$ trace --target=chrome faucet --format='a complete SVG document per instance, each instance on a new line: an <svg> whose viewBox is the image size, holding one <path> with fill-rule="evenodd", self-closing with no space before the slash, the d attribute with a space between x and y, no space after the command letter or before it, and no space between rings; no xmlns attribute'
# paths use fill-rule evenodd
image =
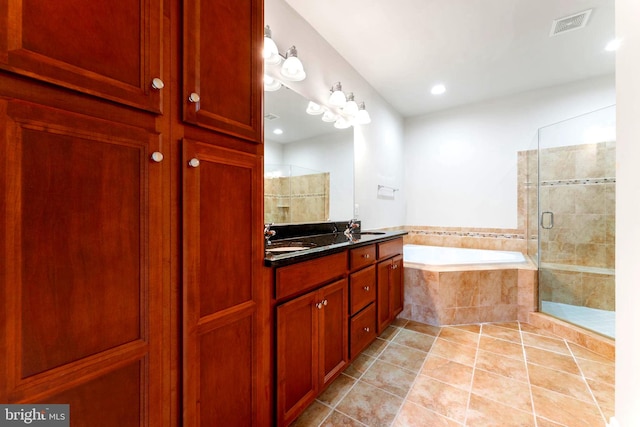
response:
<svg viewBox="0 0 640 427"><path fill-rule="evenodd" d="M269 245L271 244L270 239L272 237L276 234L276 231L275 230L271 230L270 227L274 224L272 223L265 223L264 234L265 240L267 245Z"/></svg>
<svg viewBox="0 0 640 427"><path fill-rule="evenodd" d="M345 231L345 234L351 234L355 229L359 227L359 225L356 221L355 219L351 219L349 222Z"/></svg>

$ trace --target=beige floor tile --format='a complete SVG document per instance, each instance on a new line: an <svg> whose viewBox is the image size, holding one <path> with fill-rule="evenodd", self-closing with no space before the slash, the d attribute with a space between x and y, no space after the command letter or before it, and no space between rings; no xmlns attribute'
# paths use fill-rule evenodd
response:
<svg viewBox="0 0 640 427"><path fill-rule="evenodd" d="M402 404L402 399L377 388L359 381L338 405L336 409L342 413L351 417L368 426L389 426L393 421Z"/></svg>
<svg viewBox="0 0 640 427"><path fill-rule="evenodd" d="M569 373L577 375L580 375L580 371L573 357L556 353L556 352L544 350L539 348L525 346L526 362L532 363Z"/></svg>
<svg viewBox="0 0 640 427"><path fill-rule="evenodd" d="M314 401L290 426L293 427L302 427L319 426L320 424L327 416L331 412L331 408L317 401Z"/></svg>
<svg viewBox="0 0 640 427"><path fill-rule="evenodd" d="M420 373L421 375L425 375L461 389L463 390L470 391L473 369L471 366L466 365L434 355L429 355Z"/></svg>
<svg viewBox="0 0 640 427"><path fill-rule="evenodd" d="M399 344L419 350L426 352L428 352L436 339L434 336L429 335L405 329L402 329L397 333L393 339L393 343Z"/></svg>
<svg viewBox="0 0 640 427"><path fill-rule="evenodd" d="M473 348L477 347L479 336L478 334L469 332L464 330L451 327L444 327L440 332L438 339L444 339L459 344L468 346Z"/></svg>
<svg viewBox="0 0 640 427"><path fill-rule="evenodd" d="M485 398L472 393L470 401L465 425L469 426L496 427L513 427L520 426L525 427L530 427L535 425L533 413L519 410L490 399Z"/></svg>
<svg viewBox="0 0 640 427"><path fill-rule="evenodd" d="M361 353L343 372L343 373L352 377L356 379L360 378L364 372L368 369L375 360L375 358L365 353Z"/></svg>
<svg viewBox="0 0 640 427"><path fill-rule="evenodd" d="M378 359L361 378L362 381L374 386L382 389L399 397L404 398L409 391L416 377L417 373L396 367Z"/></svg>
<svg viewBox="0 0 640 427"><path fill-rule="evenodd" d="M482 334L496 338L513 342L519 344L521 343L521 334L519 329L515 329L501 326L505 324L482 324Z"/></svg>
<svg viewBox="0 0 640 427"><path fill-rule="evenodd" d="M341 374L333 381L329 387L320 394L317 399L328 406L333 407L346 395L356 382L357 380L347 375Z"/></svg>
<svg viewBox="0 0 640 427"><path fill-rule="evenodd" d="M375 339L364 351L363 349L363 354L366 354L373 357L377 357L387 346L389 343L388 341L380 339Z"/></svg>
<svg viewBox="0 0 640 427"><path fill-rule="evenodd" d="M457 422L463 423L465 416L469 394L468 392L429 377L419 375L407 398L408 401L415 403L425 408L452 419Z"/></svg>
<svg viewBox="0 0 640 427"><path fill-rule="evenodd" d="M532 386L532 392L535 411L536 415L563 425L574 427L605 427L606 423L596 406L567 396L538 387Z"/></svg>
<svg viewBox="0 0 640 427"><path fill-rule="evenodd" d="M566 427L565 425L557 423L554 422L541 417L536 417L537 427Z"/></svg>
<svg viewBox="0 0 640 427"><path fill-rule="evenodd" d="M488 399L495 400L513 408L532 413L531 396L528 383L519 381L489 372L481 370L475 370L471 389L472 393Z"/></svg>
<svg viewBox="0 0 640 427"><path fill-rule="evenodd" d="M379 356L379 359L400 367L417 373L421 368L424 361L428 353L393 343L390 343Z"/></svg>
<svg viewBox="0 0 640 427"><path fill-rule="evenodd" d="M482 335L480 338L479 347L480 350L487 351L504 356L520 360L524 358L522 346L521 344L517 344L512 342Z"/></svg>
<svg viewBox="0 0 640 427"><path fill-rule="evenodd" d="M480 350L478 352L475 367L482 370L493 373L524 382L528 381L528 376L525 362L522 360L502 356L495 353Z"/></svg>
<svg viewBox="0 0 640 427"><path fill-rule="evenodd" d="M444 416L429 410L411 402L405 402L400 411L392 427L457 427L463 425Z"/></svg>
<svg viewBox="0 0 640 427"><path fill-rule="evenodd" d="M566 344L564 340L533 334L527 332L523 332L522 335L523 343L527 346L535 347L563 354L569 355L570 353L569 349Z"/></svg>
<svg viewBox="0 0 640 427"><path fill-rule="evenodd" d="M593 398L585 380L582 376L575 375L534 364L528 364L529 377L531 385L537 386L569 396L589 403L593 403Z"/></svg>
<svg viewBox="0 0 640 427"><path fill-rule="evenodd" d="M585 378L590 379L611 385L615 384L615 367L612 365L607 363L605 364L589 360L581 359L577 359L577 362Z"/></svg>
<svg viewBox="0 0 640 427"><path fill-rule="evenodd" d="M391 341L398 332L402 330L402 328L400 328L392 326L388 326L379 336L378 338L389 341Z"/></svg>
<svg viewBox="0 0 640 427"><path fill-rule="evenodd" d="M470 366L474 366L475 360L476 348L471 347L438 338L434 343L431 349L430 354L436 355L445 358Z"/></svg>
<svg viewBox="0 0 640 427"><path fill-rule="evenodd" d="M603 356L588 349L577 344L572 343L568 342L568 346L575 357L607 364L607 363L613 365L615 361Z"/></svg>
<svg viewBox="0 0 640 427"><path fill-rule="evenodd" d="M430 335L436 337L439 333L441 328L437 326L433 326L413 321L409 321L403 328L406 329Z"/></svg>
<svg viewBox="0 0 640 427"><path fill-rule="evenodd" d="M480 333L481 328L480 324L468 324L466 325L460 325L450 326L453 328L459 329L478 334Z"/></svg>
<svg viewBox="0 0 640 427"><path fill-rule="evenodd" d="M323 427L365 427L365 425L337 411L333 411L321 425Z"/></svg>
<svg viewBox="0 0 640 427"><path fill-rule="evenodd" d="M606 419L609 419L615 415L615 389L613 385L603 383L588 379L586 380L591 390L595 397L597 403L604 414Z"/></svg>

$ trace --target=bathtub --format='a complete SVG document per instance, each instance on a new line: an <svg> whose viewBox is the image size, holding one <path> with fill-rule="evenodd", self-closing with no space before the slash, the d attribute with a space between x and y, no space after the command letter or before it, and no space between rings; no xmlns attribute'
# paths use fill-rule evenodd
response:
<svg viewBox="0 0 640 427"><path fill-rule="evenodd" d="M527 321L529 313L535 311L537 304L535 299L536 285L536 266L520 252L485 250L405 244L403 256L404 270L404 310L399 316L412 320L433 325L447 325L495 322Z"/></svg>
<svg viewBox="0 0 640 427"><path fill-rule="evenodd" d="M404 262L409 263L422 264L432 266L449 266L510 263L521 263L526 262L524 255L519 252L488 250L446 247L429 246L410 244L404 244Z"/></svg>

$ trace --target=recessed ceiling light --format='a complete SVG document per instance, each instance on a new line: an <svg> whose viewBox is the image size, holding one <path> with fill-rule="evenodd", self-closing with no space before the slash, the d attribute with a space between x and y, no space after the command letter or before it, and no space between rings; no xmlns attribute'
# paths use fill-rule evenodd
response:
<svg viewBox="0 0 640 427"><path fill-rule="evenodd" d="M279 135L283 134L283 130L279 128L275 128L277 129L274 129L273 133L277 135Z"/></svg>
<svg viewBox="0 0 640 427"><path fill-rule="evenodd" d="M431 88L431 94L435 95L439 95L444 93L445 91L446 93L446 87L442 84L437 84Z"/></svg>
<svg viewBox="0 0 640 427"><path fill-rule="evenodd" d="M612 40L606 45L605 50L608 51L615 51L620 47L621 41L620 39L615 39L613 40Z"/></svg>

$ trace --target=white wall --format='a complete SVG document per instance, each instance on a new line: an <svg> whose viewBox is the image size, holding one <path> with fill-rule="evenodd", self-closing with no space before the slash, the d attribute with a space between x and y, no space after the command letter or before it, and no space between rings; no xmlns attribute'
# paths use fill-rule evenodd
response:
<svg viewBox="0 0 640 427"><path fill-rule="evenodd" d="M616 358L615 417L620 427L631 427L640 426L640 337L638 332L640 328L640 264L638 260L638 246L640 242L640 81L640 28L638 19L640 15L640 3L636 0L616 0L616 37L622 38L622 44L616 55L617 113L617 140L616 153L617 157L616 216Z"/></svg>
<svg viewBox="0 0 640 427"><path fill-rule="evenodd" d="M517 228L517 151L536 148L538 128L616 103L614 76L605 76L566 85L524 93L477 104L470 105L405 120L405 185L407 189L407 225L494 228Z"/></svg>
<svg viewBox="0 0 640 427"><path fill-rule="evenodd" d="M265 0L265 24L271 27L274 40L282 52L292 45L296 46L299 58L304 64L307 77L304 81L287 83L291 88L309 99L322 104L326 104L331 86L340 80L345 91L354 92L357 102L364 101L372 119L372 123L355 128L354 156L355 160L355 201L359 206L359 216L365 229L397 226L404 224L405 214L405 194L403 188L403 177L402 132L403 120L357 72L303 19L283 0ZM377 184L393 186L402 189L393 200L378 197Z"/></svg>

